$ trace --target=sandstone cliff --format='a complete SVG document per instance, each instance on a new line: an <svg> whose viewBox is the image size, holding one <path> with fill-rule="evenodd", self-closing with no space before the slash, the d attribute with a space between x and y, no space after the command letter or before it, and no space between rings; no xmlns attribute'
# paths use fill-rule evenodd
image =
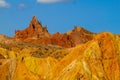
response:
<svg viewBox="0 0 120 80"><path fill-rule="evenodd" d="M50 34L47 29L46 27L42 27L42 24L38 21L36 17L34 16L31 21L29 27L23 30L19 30L15 31L15 35L14 38L18 40L30 43L43 44L48 44L57 45L68 48L69 47L73 47L79 44L82 44L87 42L92 39L95 34L92 34L94 33L88 31L83 28L75 26L73 30L69 31L66 33L61 34L58 32L54 34Z"/></svg>
<svg viewBox="0 0 120 80"><path fill-rule="evenodd" d="M15 35L14 38L22 40L29 39L37 39L46 37L50 37L50 35L45 25L45 27L42 27L42 25L37 19L34 15L30 23L29 27L24 30L19 30L15 31Z"/></svg>

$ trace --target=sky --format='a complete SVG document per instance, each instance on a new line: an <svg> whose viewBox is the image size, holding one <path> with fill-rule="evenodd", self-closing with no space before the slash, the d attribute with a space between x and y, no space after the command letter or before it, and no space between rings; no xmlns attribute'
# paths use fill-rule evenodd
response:
<svg viewBox="0 0 120 80"><path fill-rule="evenodd" d="M28 27L31 19L32 19L33 16L36 16L43 26L47 26L49 32L53 34L53 33L58 32L63 33L73 29L75 25L76 26L79 26L91 31L91 32L95 32L97 33L105 31L108 31L116 34L120 34L120 0L0 0L0 34L4 34L8 36L14 36L14 31L16 30L20 30L24 29Z"/></svg>

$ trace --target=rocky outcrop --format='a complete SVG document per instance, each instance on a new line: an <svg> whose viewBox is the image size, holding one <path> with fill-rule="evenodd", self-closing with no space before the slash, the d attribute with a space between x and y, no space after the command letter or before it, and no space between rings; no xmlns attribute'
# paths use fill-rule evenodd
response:
<svg viewBox="0 0 120 80"><path fill-rule="evenodd" d="M42 24L38 21L36 17L34 16L31 21L29 27L24 30L19 30L15 31L15 35L14 38L17 39L23 40L30 39L38 39L48 37L50 37L50 35L45 25L45 27L42 27Z"/></svg>
<svg viewBox="0 0 120 80"><path fill-rule="evenodd" d="M70 47L73 47L77 45L86 43L87 42L93 38L95 34L92 33L88 31L83 28L75 26L73 30L66 32L68 33L61 34L58 32L52 35L51 39L50 39L52 44L57 45L64 47L68 47L66 48Z"/></svg>
<svg viewBox="0 0 120 80"><path fill-rule="evenodd" d="M29 27L24 30L19 30L15 31L15 35L14 38L19 40L22 41L31 43L42 44L48 44L57 45L68 48L69 47L73 47L79 44L82 44L87 42L92 39L95 34L92 33L88 31L83 28L75 26L73 30L69 31L66 33L61 34L58 32L54 34L50 34L47 29L46 27L42 27L42 24L38 21L36 17L34 16L31 21Z"/></svg>

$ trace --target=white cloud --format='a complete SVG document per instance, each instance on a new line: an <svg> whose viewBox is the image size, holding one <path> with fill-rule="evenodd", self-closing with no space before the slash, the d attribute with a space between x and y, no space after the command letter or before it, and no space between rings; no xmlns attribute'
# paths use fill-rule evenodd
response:
<svg viewBox="0 0 120 80"><path fill-rule="evenodd" d="M8 3L4 0L0 0L0 7L6 7L6 8L10 7L10 4Z"/></svg>
<svg viewBox="0 0 120 80"><path fill-rule="evenodd" d="M37 0L37 2L42 3L53 3L62 2L66 2L71 0Z"/></svg>
<svg viewBox="0 0 120 80"><path fill-rule="evenodd" d="M26 8L26 5L22 3L18 5L18 9L22 9Z"/></svg>

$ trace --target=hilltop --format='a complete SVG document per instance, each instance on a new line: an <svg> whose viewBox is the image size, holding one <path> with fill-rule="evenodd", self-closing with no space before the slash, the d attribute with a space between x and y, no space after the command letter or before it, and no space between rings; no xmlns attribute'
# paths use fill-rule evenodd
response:
<svg viewBox="0 0 120 80"><path fill-rule="evenodd" d="M73 47L79 44L82 44L87 42L92 39L95 34L89 31L84 29L85 28L75 26L74 29L62 34L61 34L58 32L57 32L54 34L50 34L48 31L46 26L43 27L41 23L39 22L35 16L34 16L30 22L29 28L28 26L27 28L23 30L19 30L15 31L15 33L14 38L21 41L30 43L43 44L47 44L58 45L66 48L71 47Z"/></svg>

